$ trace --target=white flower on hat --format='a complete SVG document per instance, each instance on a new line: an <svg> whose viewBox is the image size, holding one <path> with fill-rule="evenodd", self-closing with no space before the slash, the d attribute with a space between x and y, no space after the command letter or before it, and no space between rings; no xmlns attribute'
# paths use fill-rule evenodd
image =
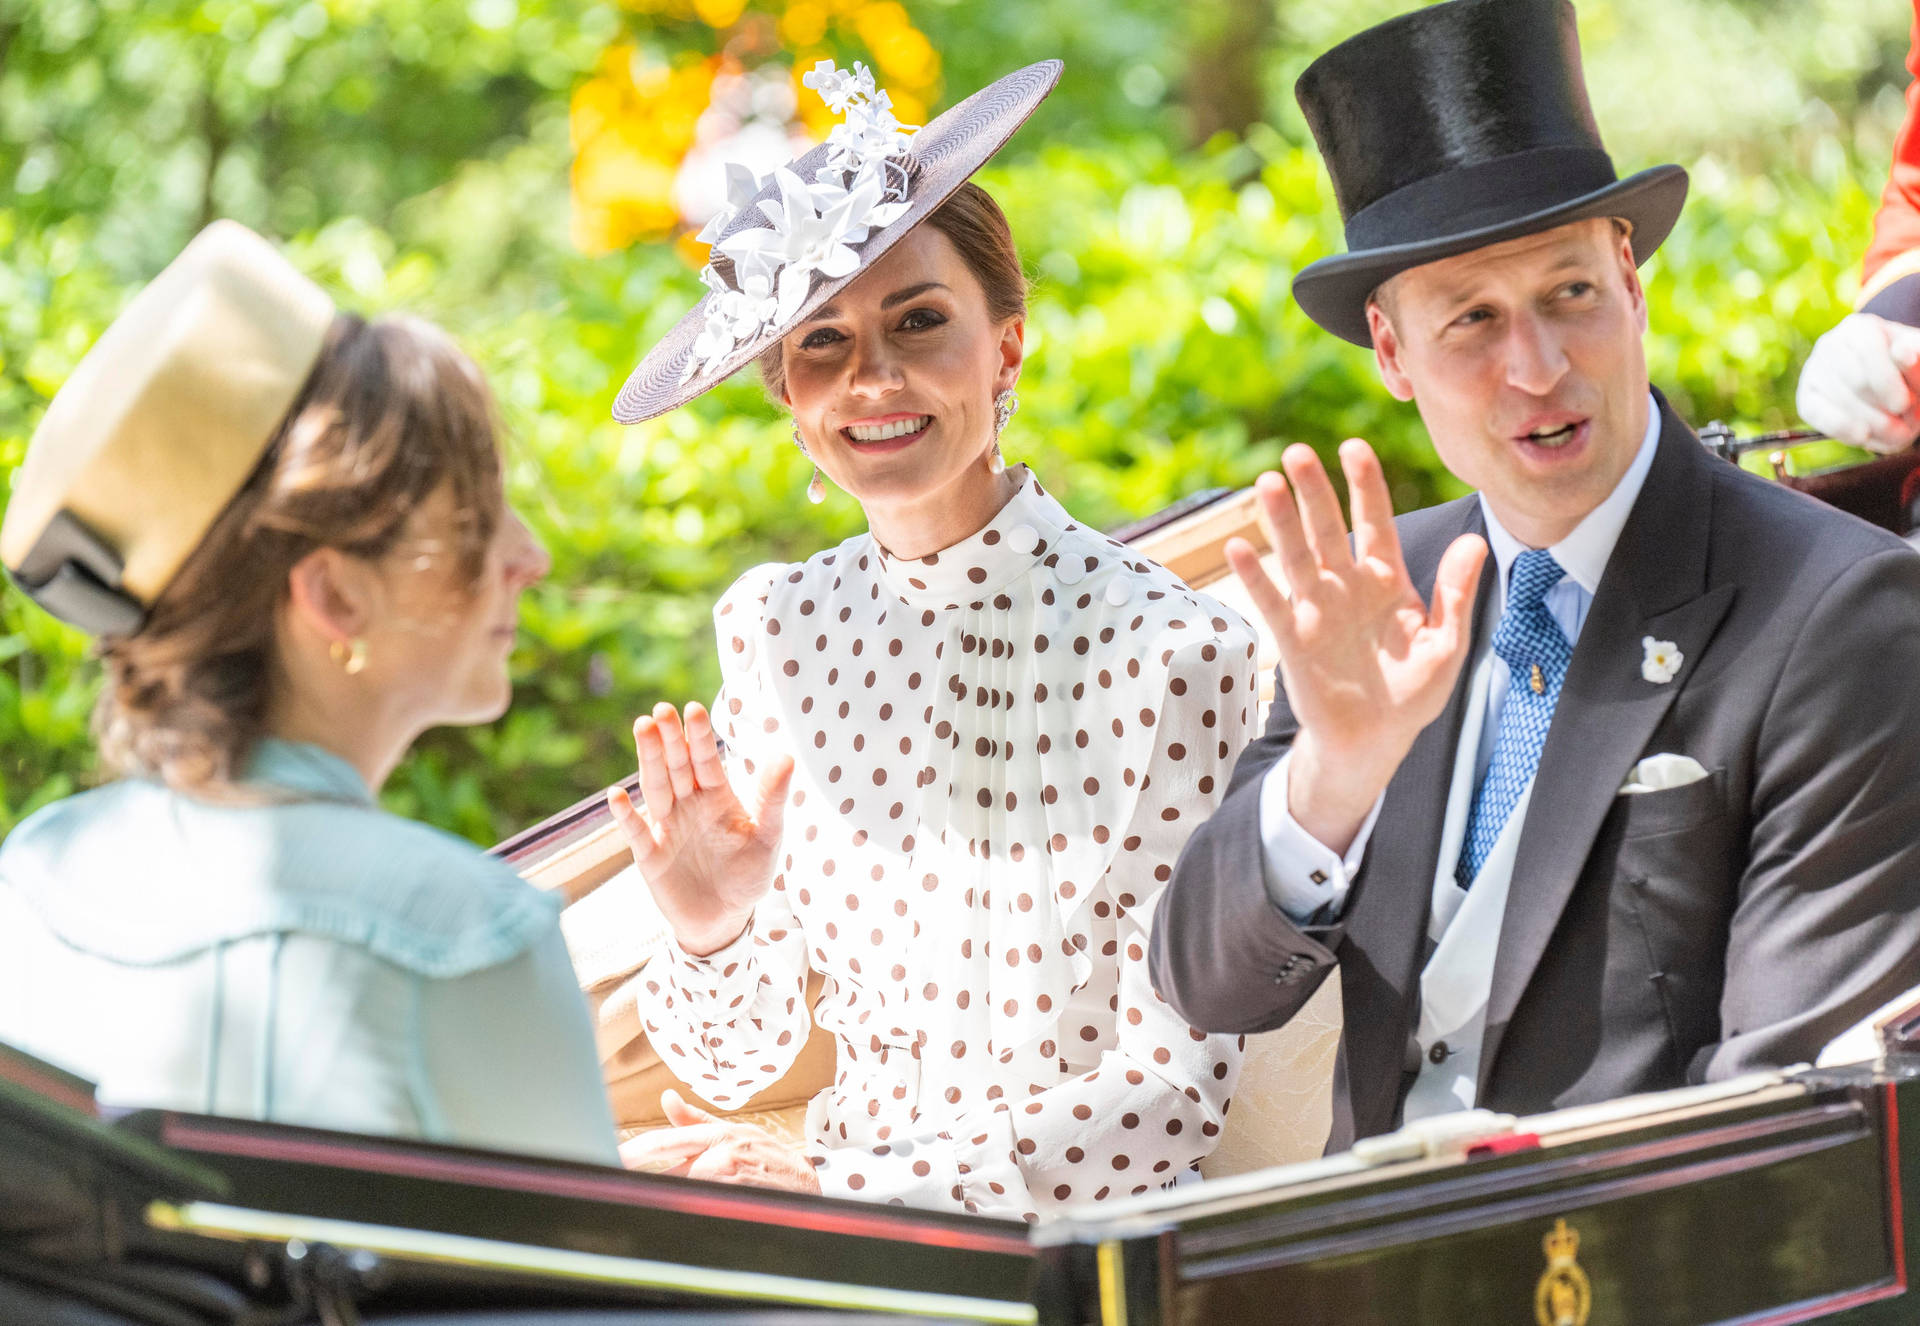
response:
<svg viewBox="0 0 1920 1326"><path fill-rule="evenodd" d="M1667 684L1674 680L1684 663L1684 656L1673 641L1656 640L1653 636L1645 636L1642 641L1644 653L1641 674L1645 680L1659 684Z"/></svg>
<svg viewBox="0 0 1920 1326"><path fill-rule="evenodd" d="M730 336L737 340L752 336L768 321L774 317L777 304L769 279L764 273L755 272L744 277L740 290L729 290L719 297L719 313L728 321Z"/></svg>
<svg viewBox="0 0 1920 1326"><path fill-rule="evenodd" d="M891 102L888 94L881 92L866 101L853 103L848 107L846 122L834 128L828 137L829 163L827 170L861 170L908 151L910 127L902 125L891 112Z"/></svg>
<svg viewBox="0 0 1920 1326"><path fill-rule="evenodd" d="M762 201L760 209L773 225L738 231L717 247L732 261L739 280L777 282L777 299L770 320L784 321L795 314L809 291L815 271L831 279L850 274L858 267L858 254L849 246L866 238L866 227L855 214L870 192L864 186L821 213L801 178L783 167L773 173L781 197ZM759 324L745 329L742 339L758 333Z"/></svg>
<svg viewBox="0 0 1920 1326"><path fill-rule="evenodd" d="M804 304L817 273L831 280L851 275L860 265L854 246L865 242L873 231L895 223L907 210L908 167L900 160L916 127L902 125L892 113L890 97L876 89L871 71L858 62L849 73L824 59L802 78L803 85L818 91L829 107L847 118L828 138L829 162L810 184L787 166L772 174L779 196L758 201L758 212L770 224L733 229L767 183L739 164L727 165L728 203L699 234L732 264L730 277L710 263L700 274L712 293L706 320L681 375L681 384L726 358L741 343L758 338L769 325L790 320Z"/></svg>
<svg viewBox="0 0 1920 1326"><path fill-rule="evenodd" d="M727 201L708 221L697 237L698 241L710 245L716 243L743 210L749 206L766 182L741 163L728 161L725 165Z"/></svg>
<svg viewBox="0 0 1920 1326"><path fill-rule="evenodd" d="M802 84L818 93L831 111L837 114L845 113L849 106L859 100L876 95L876 84L871 72L863 62L856 61L851 71L839 71L832 59L818 61L813 69L802 77Z"/></svg>

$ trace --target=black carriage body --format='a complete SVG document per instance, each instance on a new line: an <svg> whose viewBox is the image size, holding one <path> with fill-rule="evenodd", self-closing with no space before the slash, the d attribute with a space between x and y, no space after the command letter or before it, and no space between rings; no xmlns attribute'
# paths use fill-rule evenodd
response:
<svg viewBox="0 0 1920 1326"><path fill-rule="evenodd" d="M1920 1160L1913 1133L1920 1086L1908 1069L1802 1076L1789 1087L1552 1141L1521 1131L1461 1155L1314 1178L1263 1191L1231 1180L1241 1192L1151 1204L1114 1220L1043 1230L1038 1241L1074 1248L1103 1292L1103 1322L1113 1326L1240 1322L1411 1324L1514 1322L1680 1326L1684 1323L1920 1322L1920 1305L1907 1289L1912 1204L1902 1191Z"/></svg>
<svg viewBox="0 0 1920 1326"><path fill-rule="evenodd" d="M241 1315L311 1301L350 1302L363 1320L516 1323L565 1309L568 1322L1031 1322L1038 1326L1186 1326L1203 1322L1656 1324L1920 1321L1906 1271L1920 1149L1920 1061L1793 1076L1714 1100L1683 1092L1645 1098L1615 1119L1567 1111L1418 1157L1406 1136L1371 1143L1370 1153L1220 1180L1038 1227L621 1173L597 1167L168 1112L98 1118L77 1083L0 1054L0 1318L22 1291L118 1314L73 1320L199 1324L270 1319Z"/></svg>

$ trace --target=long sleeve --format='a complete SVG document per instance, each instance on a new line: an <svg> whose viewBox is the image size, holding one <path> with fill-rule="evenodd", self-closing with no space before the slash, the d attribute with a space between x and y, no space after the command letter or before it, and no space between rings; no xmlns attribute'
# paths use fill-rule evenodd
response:
<svg viewBox="0 0 1920 1326"><path fill-rule="evenodd" d="M1833 585L1802 624L1761 727L1746 868L1730 922L1719 1011L1720 1038L1697 1051L1688 1075L1696 1081L1813 1058L1837 1034L1914 983L1920 926L1920 745L1912 739L1920 709L1911 687L1885 685L1884 678L1920 675L1920 636L1907 626L1920 599L1920 562L1904 549L1890 550L1856 564ZM1861 668L1861 624L1887 624L1873 633L1870 669Z"/></svg>
<svg viewBox="0 0 1920 1326"><path fill-rule="evenodd" d="M1916 0L1914 22L1906 64L1913 79L1906 92L1907 113L1896 139L1890 172L1874 222L1873 237L1863 264L1863 285L1857 302L1860 307L1869 307L1880 293L1895 282L1920 273L1920 0Z"/></svg>
<svg viewBox="0 0 1920 1326"><path fill-rule="evenodd" d="M642 974L637 1004L643 1026L666 1067L717 1107L735 1110L791 1069L812 1028L805 995L808 964L805 938L787 899L793 860L789 851L778 864L775 879L741 936L726 948L704 956L689 955L668 935ZM762 680L761 642L764 637L767 590L777 567L763 566L742 576L714 610L724 686L713 706L716 730L725 747L730 776L743 799L749 795L762 762L779 752L786 738L778 711Z"/></svg>
<svg viewBox="0 0 1920 1326"><path fill-rule="evenodd" d="M1260 793L1260 823L1263 877L1270 900L1297 924L1307 924L1317 915L1339 916L1362 860L1385 795L1376 800L1345 854L1337 854L1313 837L1294 819L1287 804L1290 751L1264 773Z"/></svg>
<svg viewBox="0 0 1920 1326"><path fill-rule="evenodd" d="M1185 837L1216 807L1234 759L1248 738L1257 705L1256 666L1237 633L1222 643L1184 646L1170 663L1168 689L1158 714L1158 737L1133 814L1090 910L1090 931L1069 940L1111 966L1071 997L1057 1031L1070 1045L1106 1044L1090 1068L1024 1100L1005 1100L913 1135L895 1134L879 1149L816 1143L812 1154L825 1191L835 1194L1028 1217L1059 1206L1135 1194L1179 1179L1213 1148L1228 1108L1244 1048L1243 1037L1206 1035L1194 1029L1155 993L1148 971L1149 924Z"/></svg>
<svg viewBox="0 0 1920 1326"><path fill-rule="evenodd" d="M1342 932L1340 921L1323 928L1295 922L1273 899L1266 878L1267 847L1263 833L1263 796L1268 773L1289 755L1297 727L1283 687L1277 686L1265 733L1250 743L1234 766L1222 806L1193 832L1178 856L1170 886L1160 899L1150 958L1156 988L1197 1025L1244 1033L1279 1028L1305 1005L1334 966Z"/></svg>
<svg viewBox="0 0 1920 1326"><path fill-rule="evenodd" d="M419 979L418 1098L425 1135L508 1151L550 1155L611 1165L618 1164L613 1121L585 1007L563 939L556 927L548 936L514 959L452 980Z"/></svg>

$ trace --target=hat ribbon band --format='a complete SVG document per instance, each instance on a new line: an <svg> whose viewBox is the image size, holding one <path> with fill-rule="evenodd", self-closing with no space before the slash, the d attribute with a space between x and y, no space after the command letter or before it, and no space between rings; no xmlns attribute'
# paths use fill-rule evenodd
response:
<svg viewBox="0 0 1920 1326"><path fill-rule="evenodd" d="M1599 148L1554 146L1531 149L1430 175L1391 192L1353 214L1345 224L1348 251L1355 252L1430 241L1468 233L1555 207L1618 182L1610 156Z"/></svg>
<svg viewBox="0 0 1920 1326"><path fill-rule="evenodd" d="M64 508L56 513L11 576L22 590L53 615L101 637L127 635L138 629L145 617L145 607L120 587L124 563L117 551Z"/></svg>

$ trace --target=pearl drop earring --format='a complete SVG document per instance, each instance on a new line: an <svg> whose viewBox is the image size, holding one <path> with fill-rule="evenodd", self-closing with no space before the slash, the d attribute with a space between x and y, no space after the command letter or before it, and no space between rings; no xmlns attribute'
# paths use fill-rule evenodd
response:
<svg viewBox="0 0 1920 1326"><path fill-rule="evenodd" d="M821 470L816 463L811 479L806 488L806 494L810 503L817 505L825 500L825 487ZM799 429L797 421L791 426L792 440L803 456L810 456Z"/></svg>
<svg viewBox="0 0 1920 1326"><path fill-rule="evenodd" d="M999 438L1019 405L1018 393L1010 388L999 393L994 401L995 419L995 434L993 448L988 460L989 472L996 475L1005 472L1006 464L999 445Z"/></svg>

